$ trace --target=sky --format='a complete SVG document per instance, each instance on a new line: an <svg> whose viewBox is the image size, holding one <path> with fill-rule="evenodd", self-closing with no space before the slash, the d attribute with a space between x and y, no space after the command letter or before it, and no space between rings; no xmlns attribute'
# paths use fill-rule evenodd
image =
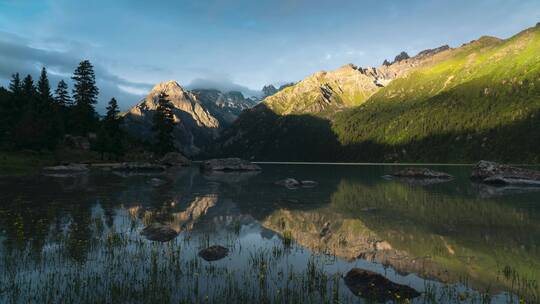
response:
<svg viewBox="0 0 540 304"><path fill-rule="evenodd" d="M257 94L264 85L298 81L320 70L332 70L350 62L359 66L378 66L386 59L393 59L401 50L413 55L422 50L448 44L455 47L485 35L507 38L540 22L540 0L534 0L302 0L161 0L95 0L89 1L67 0L0 0L0 85L6 86L13 72L38 76L42 65L48 68L53 86L61 79L68 80L79 61L87 59L94 63L100 94L97 110L102 112L111 97L116 97L124 110L135 104L157 83L174 79L186 88L216 88L222 90L239 90L248 96Z"/></svg>

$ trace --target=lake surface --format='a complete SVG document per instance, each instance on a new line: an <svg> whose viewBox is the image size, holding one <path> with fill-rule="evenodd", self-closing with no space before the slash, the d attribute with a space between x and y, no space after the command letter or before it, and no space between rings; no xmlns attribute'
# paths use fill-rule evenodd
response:
<svg viewBox="0 0 540 304"><path fill-rule="evenodd" d="M40 175L21 177L0 177L0 303L140 303L144 302L175 303L277 303L286 302L363 303L372 301L354 294L342 279L353 267L374 271L397 283L411 286L422 294L411 303L521 303L540 302L540 190L533 188L499 188L471 183L468 178L471 168L464 166L438 166L433 168L455 175L451 182L433 184L396 180L385 180L382 176L400 168L392 166L361 166L265 164L261 173L227 173L204 175L195 167L172 171L162 175L123 175L97 170L85 175L57 177ZM157 222L167 225L180 233L173 241L163 243L149 241L139 233L144 227ZM198 256L198 251L212 245L220 245L229 248L229 256L209 263ZM319 182L315 188L288 189L273 183L288 177ZM166 183L158 186L150 182L155 176Z"/></svg>

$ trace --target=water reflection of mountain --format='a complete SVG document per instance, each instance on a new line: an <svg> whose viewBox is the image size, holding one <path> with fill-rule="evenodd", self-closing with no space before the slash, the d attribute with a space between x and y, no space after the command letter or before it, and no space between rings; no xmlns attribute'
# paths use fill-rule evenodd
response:
<svg viewBox="0 0 540 304"><path fill-rule="evenodd" d="M466 277L475 288L507 290L518 280L533 282L540 278L540 225L538 208L505 201L488 200L458 193L452 196L420 187L414 187L394 182L383 182L367 185L357 180L343 179L331 197L329 205L311 210L297 210L284 208L277 210L263 220L263 225L281 233L289 230L299 243L320 252L329 252L348 259L360 257L386 264L402 272L408 273L413 272L425 277L445 282L455 282Z"/></svg>
<svg viewBox="0 0 540 304"><path fill-rule="evenodd" d="M513 279L530 284L540 276L540 212L538 193L528 192L515 195L484 196L468 180L468 170L461 168L445 168L457 178L449 183L421 186L385 180L380 177L391 172L391 167L264 166L261 174L222 174L210 176L201 175L196 167L158 176L167 183L157 187L149 184L149 176L135 176L121 177L103 171L70 178L54 178L39 176L0 180L0 230L5 233L4 247L8 249L22 249L29 244L38 253L50 237L67 232L69 256L82 261L90 246L93 233L91 220L92 208L98 203L103 210L106 226L113 227L115 213L125 208L134 217L146 223L157 221L168 223L178 231L213 233L220 230L229 229L238 224L258 221L265 227L279 233L290 232L299 244L318 252L331 253L349 260L358 257L382 263L404 273L412 273L446 282L454 282L466 277L474 287L484 289L490 286L492 291L509 290ZM288 177L319 181L317 188L291 190L275 185L275 181Z"/></svg>

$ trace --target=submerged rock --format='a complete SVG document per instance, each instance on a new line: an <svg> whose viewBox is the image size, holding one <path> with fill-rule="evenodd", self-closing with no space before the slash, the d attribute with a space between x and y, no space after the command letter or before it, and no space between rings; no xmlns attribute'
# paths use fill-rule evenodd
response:
<svg viewBox="0 0 540 304"><path fill-rule="evenodd" d="M300 182L297 180L293 178L286 178L286 179L275 182L276 185L284 186L288 188L297 188L299 185L300 187Z"/></svg>
<svg viewBox="0 0 540 304"><path fill-rule="evenodd" d="M166 168L165 166L158 164L149 163L145 162L128 162L124 163L112 164L111 169L112 171L135 172L161 172L165 170Z"/></svg>
<svg viewBox="0 0 540 304"><path fill-rule="evenodd" d="M489 184L510 185L523 185L540 186L540 171L533 170L504 165L488 161L480 161L473 169L471 175L471 179L477 181Z"/></svg>
<svg viewBox="0 0 540 304"><path fill-rule="evenodd" d="M200 257L207 261L214 261L219 260L227 256L229 252L230 251L226 248L218 245L213 245L213 246L200 250L198 254Z"/></svg>
<svg viewBox="0 0 540 304"><path fill-rule="evenodd" d="M183 155L181 153L175 152L168 152L159 162L163 165L172 167L175 166L189 166L191 165L191 161Z"/></svg>
<svg viewBox="0 0 540 304"><path fill-rule="evenodd" d="M443 172L440 172L425 168L408 168L395 172L390 175L383 176L384 179L391 180L396 180L400 182L406 183L413 186L426 186L439 183L447 182L452 180L453 176Z"/></svg>
<svg viewBox="0 0 540 304"><path fill-rule="evenodd" d="M201 169L205 171L258 171L262 169L259 166L248 161L238 158L225 158L223 159L213 159L204 161L201 165Z"/></svg>
<svg viewBox="0 0 540 304"><path fill-rule="evenodd" d="M276 185L284 186L289 189L295 189L299 187L311 188L317 186L318 184L317 182L309 180L300 181L294 178L288 178L275 182Z"/></svg>
<svg viewBox="0 0 540 304"><path fill-rule="evenodd" d="M301 186L304 187L308 188L315 187L318 185L318 182L313 181L309 180L303 180L305 181L301 181Z"/></svg>
<svg viewBox="0 0 540 304"><path fill-rule="evenodd" d="M43 170L47 173L78 173L87 172L89 169L87 165L85 164L67 164L65 165L60 165L56 166L44 167Z"/></svg>
<svg viewBox="0 0 540 304"><path fill-rule="evenodd" d="M430 179L452 179L453 177L452 175L442 172L436 171L426 168L416 168L412 167L410 168L406 168L402 170L395 172L391 174L392 177L405 178L409 178Z"/></svg>
<svg viewBox="0 0 540 304"><path fill-rule="evenodd" d="M153 178L148 181L149 184L155 187L158 187L163 185L167 183L167 181L157 178Z"/></svg>
<svg viewBox="0 0 540 304"><path fill-rule="evenodd" d="M146 227L141 231L141 235L145 236L148 240L152 241L167 242L175 238L179 234L175 230L168 226L157 223L155 223Z"/></svg>
<svg viewBox="0 0 540 304"><path fill-rule="evenodd" d="M344 280L348 288L356 295L366 299L376 301L381 303L385 303L391 300L398 300L411 299L419 296L421 294L414 289L408 286L395 283L377 273L357 268L354 268L348 272L344 278Z"/></svg>

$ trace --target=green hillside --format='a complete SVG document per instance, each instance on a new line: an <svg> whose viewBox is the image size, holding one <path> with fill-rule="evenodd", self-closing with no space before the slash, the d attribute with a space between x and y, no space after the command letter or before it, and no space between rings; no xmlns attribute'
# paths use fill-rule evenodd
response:
<svg viewBox="0 0 540 304"><path fill-rule="evenodd" d="M387 160L415 160L470 161L482 158L490 158L511 161L540 161L540 61L540 25L506 40L485 37L456 49L448 51L444 60L433 65L419 68L407 76L395 80L386 87L376 93L363 105L340 114L335 119L333 128L341 143L348 148L347 158L363 158L383 152Z"/></svg>
<svg viewBox="0 0 540 304"><path fill-rule="evenodd" d="M220 153L264 160L298 160L302 156L308 155L310 160L341 161L413 161L472 162L481 159L489 159L512 162L540 162L540 52L540 24L506 40L490 37L483 37L460 47L413 58L371 71L346 66L330 73L317 74L267 99L254 110L245 112L233 126L224 132L218 147ZM335 94L321 101L322 89L327 82ZM356 85L356 71L364 72ZM380 80L386 81L386 86L373 85ZM317 121L317 128L311 128L309 121ZM331 130L320 131L326 124Z"/></svg>

